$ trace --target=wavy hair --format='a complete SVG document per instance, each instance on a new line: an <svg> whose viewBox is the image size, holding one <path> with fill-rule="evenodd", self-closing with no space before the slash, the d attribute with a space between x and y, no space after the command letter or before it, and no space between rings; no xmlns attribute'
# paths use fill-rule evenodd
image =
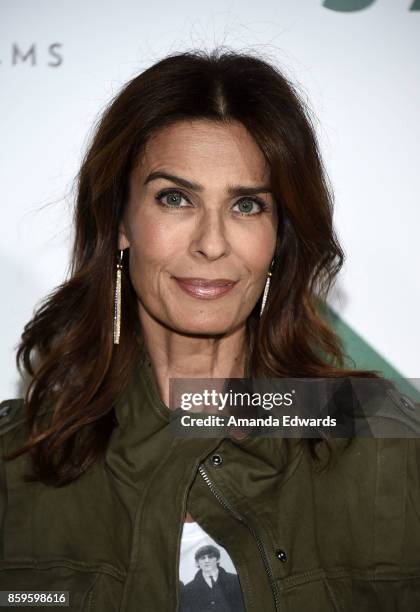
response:
<svg viewBox="0 0 420 612"><path fill-rule="evenodd" d="M376 376L375 372L348 370L339 339L321 312L329 290L343 263L344 256L333 227L333 196L321 158L310 111L295 87L275 66L257 56L217 49L213 52L195 51L168 56L132 79L112 101L98 122L77 178L77 197L74 219L75 234L68 279L47 296L24 329L16 356L18 367L30 375L31 381L24 398L29 435L24 446L5 457L11 459L26 451L30 451L34 473L29 477L57 486L73 481L104 453L115 423L114 404L127 383L138 353L141 332L137 311L137 298L125 266L122 281L122 331L119 345L114 345L112 336L114 277L117 254L118 227L127 202L129 176L151 135L165 126L181 120L208 119L218 122L238 121L244 125L258 144L271 169L271 186L279 211L278 237L270 293L261 320L259 316L260 301L248 319L251 370L254 376L283 377L302 377ZM54 407L51 421L43 431L37 431L37 415L43 406ZM304 440L315 460L320 439Z"/></svg>

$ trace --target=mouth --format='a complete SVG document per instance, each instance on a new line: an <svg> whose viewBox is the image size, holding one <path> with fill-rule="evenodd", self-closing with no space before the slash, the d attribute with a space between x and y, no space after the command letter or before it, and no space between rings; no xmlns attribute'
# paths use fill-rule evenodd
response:
<svg viewBox="0 0 420 612"><path fill-rule="evenodd" d="M181 289L188 294L199 299L214 299L224 295L233 288L237 281L233 281L229 279L214 279L173 277Z"/></svg>

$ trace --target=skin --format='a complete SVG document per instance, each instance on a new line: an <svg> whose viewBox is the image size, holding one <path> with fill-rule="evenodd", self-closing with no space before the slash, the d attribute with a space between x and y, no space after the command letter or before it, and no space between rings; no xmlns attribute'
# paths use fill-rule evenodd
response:
<svg viewBox="0 0 420 612"><path fill-rule="evenodd" d="M138 297L139 315L155 378L162 400L169 405L169 378L206 378L243 377L245 364L246 320L263 292L269 268L275 251L278 217L272 193L259 191L252 196L261 200L266 208L259 215L260 206L248 196L231 195L228 187L270 187L269 168L261 151L252 137L242 124L195 120L179 122L158 131L148 142L130 178L129 198L119 230L119 249L130 247L130 277ZM227 294L212 300L199 299L186 294L172 277L227 278L238 282ZM157 178L147 181L149 174L157 172L174 175L198 186L186 188L167 178ZM172 193L158 197L162 191L169 189Z"/></svg>
<svg viewBox="0 0 420 612"><path fill-rule="evenodd" d="M200 557L197 561L197 565L202 571L204 576L208 576L212 575L217 577L218 571L218 561L216 557L208 555L204 555L206 556Z"/></svg>

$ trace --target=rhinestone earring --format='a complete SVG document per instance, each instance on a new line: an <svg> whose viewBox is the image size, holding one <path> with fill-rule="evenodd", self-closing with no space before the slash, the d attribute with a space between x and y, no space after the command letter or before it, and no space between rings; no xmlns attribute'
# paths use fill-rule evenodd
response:
<svg viewBox="0 0 420 612"><path fill-rule="evenodd" d="M114 305L113 328L113 344L119 344L120 337L121 323L121 284L122 272L123 250L120 250L116 268L116 277L114 297Z"/></svg>
<svg viewBox="0 0 420 612"><path fill-rule="evenodd" d="M261 308L260 312L260 316L261 318L266 303L269 290L270 286L271 276L272 278L272 272L274 265L274 257L271 263L270 268L267 274L267 277L263 294Z"/></svg>

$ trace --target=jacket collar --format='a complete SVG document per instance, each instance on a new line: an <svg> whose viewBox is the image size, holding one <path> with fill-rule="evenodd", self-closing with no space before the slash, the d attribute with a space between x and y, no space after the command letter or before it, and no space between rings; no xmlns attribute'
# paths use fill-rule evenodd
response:
<svg viewBox="0 0 420 612"><path fill-rule="evenodd" d="M116 403L114 408L115 416L118 424L122 426L128 422L134 426L141 423L144 425L145 420L149 420L162 427L168 424L172 417L183 414L183 410L170 410L160 397L156 381L153 373L150 356L145 345L144 341L139 341L139 352L136 360L128 383ZM245 377L250 377L251 373L250 350L245 361Z"/></svg>
<svg viewBox="0 0 420 612"><path fill-rule="evenodd" d="M169 422L171 411L160 398L157 386L152 370L150 357L144 343L140 344L138 356L134 364L128 383L116 403L114 409L116 418L118 425L123 426L129 423L134 426L139 422L143 423L146 416L152 421L159 423L163 426Z"/></svg>
<svg viewBox="0 0 420 612"><path fill-rule="evenodd" d="M212 438L178 438L169 424L171 420L185 413L181 408L170 410L160 398L156 382L153 375L150 359L145 347L141 347L128 383L113 408L118 425L114 428L106 453L106 462L109 468L120 481L138 488L139 483L143 485L155 470L157 465L169 454L174 457L181 458L182 467L178 467L178 475L191 469L196 461L203 459L219 445L224 438L223 434L217 431Z"/></svg>

